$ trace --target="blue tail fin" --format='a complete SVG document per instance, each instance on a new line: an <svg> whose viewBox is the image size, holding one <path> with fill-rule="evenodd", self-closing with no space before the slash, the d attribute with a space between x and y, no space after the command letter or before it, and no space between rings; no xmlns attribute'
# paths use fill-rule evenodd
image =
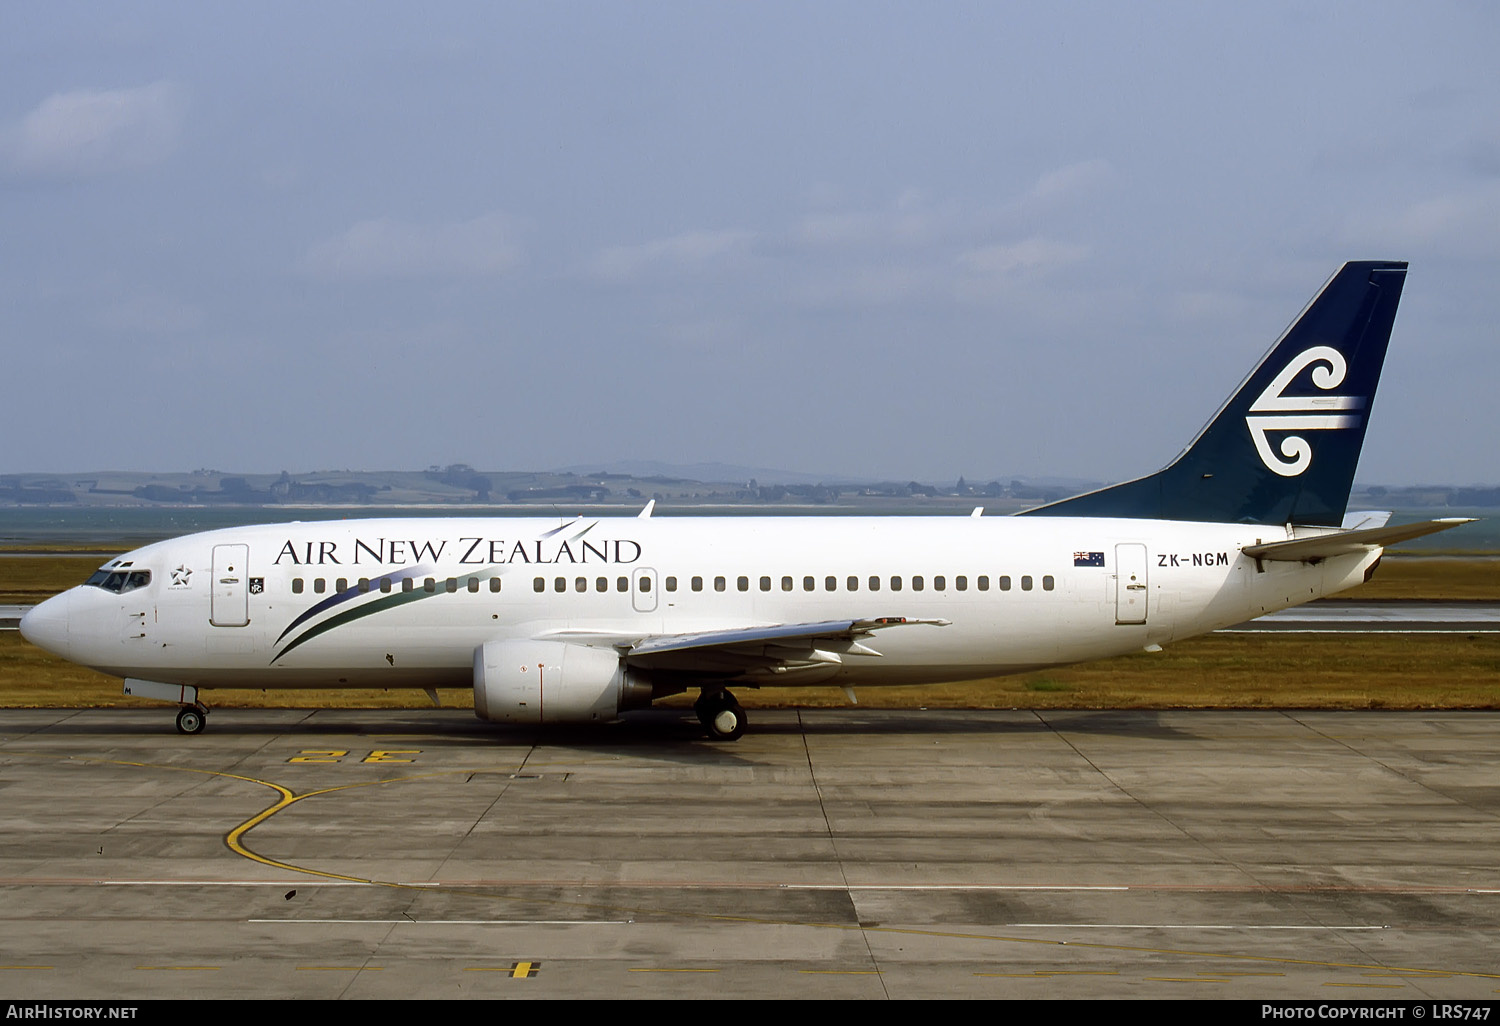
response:
<svg viewBox="0 0 1500 1026"><path fill-rule="evenodd" d="M1021 514L1339 526L1344 514L1406 272L1407 262L1364 261L1346 263L1329 281L1203 431L1173 463L1155 474L1031 510Z"/></svg>

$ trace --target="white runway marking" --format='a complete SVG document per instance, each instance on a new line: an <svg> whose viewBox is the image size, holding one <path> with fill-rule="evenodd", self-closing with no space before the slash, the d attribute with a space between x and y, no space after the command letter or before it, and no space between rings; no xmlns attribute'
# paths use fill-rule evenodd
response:
<svg viewBox="0 0 1500 1026"><path fill-rule="evenodd" d="M1096 924L1074 923L1013 923L1008 926L1015 928L1098 929L1129 930L1298 930L1313 931L1322 930L1345 931L1380 931L1390 928L1384 925L1345 926L1289 925L1202 924Z"/></svg>
<svg viewBox="0 0 1500 1026"><path fill-rule="evenodd" d="M861 891L1042 891L1051 892L1068 891L1101 892L1124 891L1132 889L1129 885L1027 885L937 884L926 885L880 884L852 885L836 884L777 884L778 889L799 890Z"/></svg>
<svg viewBox="0 0 1500 1026"><path fill-rule="evenodd" d="M367 926L631 926L635 919L246 919L246 922L274 922L283 926Z"/></svg>

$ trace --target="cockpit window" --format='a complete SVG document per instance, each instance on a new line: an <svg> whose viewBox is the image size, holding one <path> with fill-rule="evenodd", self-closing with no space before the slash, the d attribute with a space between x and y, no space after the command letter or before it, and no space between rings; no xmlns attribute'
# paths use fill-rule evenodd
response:
<svg viewBox="0 0 1500 1026"><path fill-rule="evenodd" d="M146 586L150 583L151 575L149 571L139 570L111 570L107 568L102 568L89 577L84 586L95 586L114 593L123 594Z"/></svg>

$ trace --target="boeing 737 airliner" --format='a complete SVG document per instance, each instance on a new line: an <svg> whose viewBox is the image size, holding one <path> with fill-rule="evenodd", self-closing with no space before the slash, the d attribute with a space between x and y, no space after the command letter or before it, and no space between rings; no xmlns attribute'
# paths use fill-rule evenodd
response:
<svg viewBox="0 0 1500 1026"><path fill-rule="evenodd" d="M1349 588L1368 579L1387 545L1467 522L1456 518L1390 528L1384 514L1346 515L1345 508L1407 269L1406 262L1349 262L1334 275L1186 451L1156 474L1010 516L745 518L634 518L398 519L279 524L219 530L149 545L109 561L84 583L33 608L20 623L25 638L72 661L126 678L124 692L176 702L178 730L197 734L206 722L200 691L215 688L417 688L472 687L478 717L505 724L565 724L609 721L664 696L697 690L696 713L711 736L732 741L745 730L746 714L728 688L817 684L848 688L977 679L1150 649Z"/></svg>

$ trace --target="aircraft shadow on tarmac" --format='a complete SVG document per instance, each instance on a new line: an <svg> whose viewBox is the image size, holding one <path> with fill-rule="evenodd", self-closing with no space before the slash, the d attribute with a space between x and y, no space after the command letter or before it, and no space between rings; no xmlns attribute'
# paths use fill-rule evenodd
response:
<svg viewBox="0 0 1500 1026"><path fill-rule="evenodd" d="M998 738L1055 733L1189 739L1199 736L1181 723L1165 724L1160 710L970 710L948 709L894 710L826 709L749 710L751 728L742 742L711 742L689 709L656 709L627 714L619 722L595 727L562 726L545 728L498 725L477 720L469 710L244 709L222 708L211 715L207 733L190 741L194 746L211 744L215 736L365 736L420 735L425 746L467 748L483 745L572 747L637 755L654 746L672 745L699 759L708 751L732 755L755 736L864 736L993 735ZM95 715L72 715L57 709L62 719L25 723L0 710L0 735L50 735L95 736L160 733L166 743L187 742L176 734L168 710L143 719L144 709L131 709L113 717L110 710L88 710Z"/></svg>

